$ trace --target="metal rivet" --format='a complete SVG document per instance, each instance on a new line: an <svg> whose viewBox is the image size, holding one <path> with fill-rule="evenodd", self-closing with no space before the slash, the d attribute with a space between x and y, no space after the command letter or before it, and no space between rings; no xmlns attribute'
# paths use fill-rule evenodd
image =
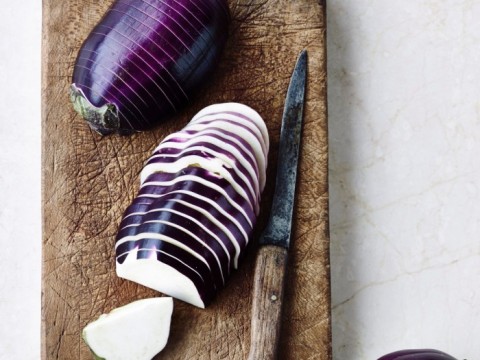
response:
<svg viewBox="0 0 480 360"><path fill-rule="evenodd" d="M271 297L271 301L276 301L278 299L276 295L274 293Z"/></svg>

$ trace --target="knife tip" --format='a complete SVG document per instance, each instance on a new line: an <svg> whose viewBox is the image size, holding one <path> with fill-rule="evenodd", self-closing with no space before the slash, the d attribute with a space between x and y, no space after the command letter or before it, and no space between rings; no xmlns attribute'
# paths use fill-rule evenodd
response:
<svg viewBox="0 0 480 360"><path fill-rule="evenodd" d="M308 58L306 49L303 49L298 56L296 63L295 68L299 69L301 68L305 68L307 63L307 58Z"/></svg>
<svg viewBox="0 0 480 360"><path fill-rule="evenodd" d="M300 53L298 57L299 61L301 59L303 60L304 59L306 60L308 56L308 54L307 49L303 49Z"/></svg>

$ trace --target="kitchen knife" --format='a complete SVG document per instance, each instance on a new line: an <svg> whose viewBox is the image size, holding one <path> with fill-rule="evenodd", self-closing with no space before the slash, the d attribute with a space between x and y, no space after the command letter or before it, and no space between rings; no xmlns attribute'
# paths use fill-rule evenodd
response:
<svg viewBox="0 0 480 360"><path fill-rule="evenodd" d="M287 261L287 252L290 244L297 172L301 137L307 66L307 52L303 49L298 58L288 88L283 115L281 128L275 189L269 221L259 240L260 246L256 261L251 324L251 340L249 360L267 360L276 359L277 347L281 324L281 314L283 299L283 287Z"/></svg>

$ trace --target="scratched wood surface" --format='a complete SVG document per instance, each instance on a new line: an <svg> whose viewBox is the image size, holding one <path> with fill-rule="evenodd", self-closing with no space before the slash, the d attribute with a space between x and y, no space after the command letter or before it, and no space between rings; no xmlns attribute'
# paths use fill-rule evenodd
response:
<svg viewBox="0 0 480 360"><path fill-rule="evenodd" d="M42 359L91 359L91 354L81 339L81 329L101 314L137 299L161 295L149 289L115 276L114 239L122 213L137 192L139 183L138 175L144 161L164 136L183 127L198 110L211 103L227 101L242 102L255 108L266 121L271 139L268 174L270 179L274 179L280 120L288 83L298 52L305 47L309 51L307 98L294 233L286 282L286 293L280 347L280 359L331 359L328 213L326 87L325 38L326 33L325 4L314 0L232 0L230 4L233 20L229 42L215 74L202 93L185 109L171 120L150 131L127 137L115 136L102 137L91 131L83 120L75 114L69 102L68 93L74 61L81 43L109 5L110 1L76 0L43 0L43 73L42 77L43 179L43 279L42 302ZM258 248L253 243L243 262L213 304L203 311L176 300L169 343L157 359L244 359L248 353L250 338L250 318L254 259ZM264 193L258 229L264 225L272 196L274 181L269 181Z"/></svg>

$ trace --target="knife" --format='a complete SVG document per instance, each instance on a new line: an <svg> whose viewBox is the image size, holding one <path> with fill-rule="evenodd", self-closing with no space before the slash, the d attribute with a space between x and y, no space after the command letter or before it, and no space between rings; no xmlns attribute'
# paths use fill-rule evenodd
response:
<svg viewBox="0 0 480 360"><path fill-rule="evenodd" d="M307 53L304 49L298 57L287 92L281 127L275 190L269 220L259 240L260 248L257 255L254 278L253 302L251 324L251 340L249 360L272 360L277 358L277 348L281 325L281 315L283 299L284 276L286 269L288 249L290 245L296 181L301 137L307 66Z"/></svg>

